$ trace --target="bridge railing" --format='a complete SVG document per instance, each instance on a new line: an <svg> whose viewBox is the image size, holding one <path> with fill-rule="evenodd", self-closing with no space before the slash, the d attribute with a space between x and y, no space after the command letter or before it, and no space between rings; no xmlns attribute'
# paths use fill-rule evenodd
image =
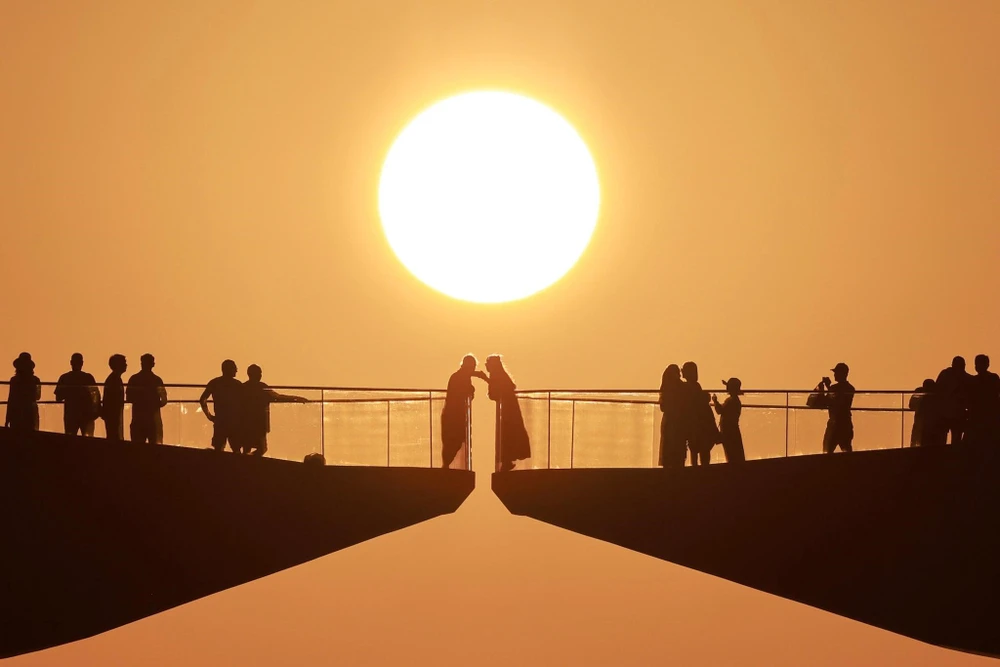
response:
<svg viewBox="0 0 1000 667"><path fill-rule="evenodd" d="M305 403L273 403L270 407L270 423L267 457L299 461L312 452L323 454L328 465L412 467L442 467L440 421L445 395L444 390L286 386L271 386L276 392L305 398ZM164 444L196 448L209 448L214 426L202 412L199 401L204 385L167 384L168 404L161 411ZM63 432L63 406L55 402L54 383L43 383L39 406L39 430L57 433ZM456 469L471 469L471 427L466 446L450 466ZM0 381L0 411L6 413L7 383ZM125 405L124 434L128 441L132 407ZM99 418L95 424L95 437L105 437L104 422Z"/></svg>
<svg viewBox="0 0 1000 667"><path fill-rule="evenodd" d="M531 458L517 463L517 469L563 468L658 467L661 415L657 391L635 390L602 390L518 391L519 404L531 444ZM759 459L822 453L822 441L828 417L826 409L807 408L806 401L812 390L746 390L741 397L743 408L740 423L747 459ZM892 449L909 446L914 414L908 407L913 391L857 391L853 402L854 450ZM722 446L712 448L711 463L725 462ZM497 424L497 463L501 461L502 436L499 418ZM725 401L725 390L707 390Z"/></svg>

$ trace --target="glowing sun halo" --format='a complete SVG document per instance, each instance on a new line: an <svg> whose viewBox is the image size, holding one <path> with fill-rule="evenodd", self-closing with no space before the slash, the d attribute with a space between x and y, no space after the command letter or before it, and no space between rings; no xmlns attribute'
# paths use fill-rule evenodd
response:
<svg viewBox="0 0 1000 667"><path fill-rule="evenodd" d="M467 301L491 303L521 299L552 285L570 270L588 245L597 221L600 199L597 170L586 146L573 127L553 110L527 97L504 92L471 92L440 101L419 114L397 137L384 163L379 186L379 210L387 240L402 263L422 282L447 295Z"/></svg>

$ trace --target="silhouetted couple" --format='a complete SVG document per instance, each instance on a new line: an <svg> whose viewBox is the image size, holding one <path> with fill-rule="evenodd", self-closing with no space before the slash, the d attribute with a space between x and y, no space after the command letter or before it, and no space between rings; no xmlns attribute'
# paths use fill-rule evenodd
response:
<svg viewBox="0 0 1000 667"><path fill-rule="evenodd" d="M662 375L659 397L659 406L662 413L660 447L660 465L667 469L682 468L689 453L692 466L709 465L713 446L722 442L726 452L727 462L741 462L745 460L739 422L742 406L738 395L742 394L740 381L734 377L726 383L729 396L721 406L717 399L710 401L709 394L700 386L697 364L689 361L679 367L675 364L668 365ZM713 411L713 402L718 413L723 416L724 433L720 433Z"/></svg>
<svg viewBox="0 0 1000 667"><path fill-rule="evenodd" d="M937 446L946 444L950 432L952 444L966 443L971 444L997 443L1000 439L1000 376L990 371L990 359L986 354L980 354L975 357L975 376L966 372L966 363L964 357L956 356L953 360L951 366L941 371L936 380L926 379L910 399L909 407L915 411L913 428L911 432L911 446Z"/></svg>
<svg viewBox="0 0 1000 667"><path fill-rule="evenodd" d="M488 397L497 403L499 415L497 445L501 472L512 470L516 461L527 459L531 456L529 439L517 398L515 383L505 368L500 355L490 355L485 362L486 373L477 370L478 360L471 354L465 356L460 367L449 379L442 416L442 468L449 468L458 453L469 443L471 423L470 419L471 405L475 392L472 382L473 376L488 383Z"/></svg>
<svg viewBox="0 0 1000 667"><path fill-rule="evenodd" d="M303 397L279 394L262 382L262 370L256 363L247 368L248 380L244 383L235 378L239 369L233 360L225 360L221 365L222 374L208 383L199 400L203 412L213 424L212 448L222 453L228 443L234 453L263 456L268 449L267 436L270 431L270 405L274 403L293 402L302 403L309 402ZM213 412L209 404L209 398L212 402Z"/></svg>

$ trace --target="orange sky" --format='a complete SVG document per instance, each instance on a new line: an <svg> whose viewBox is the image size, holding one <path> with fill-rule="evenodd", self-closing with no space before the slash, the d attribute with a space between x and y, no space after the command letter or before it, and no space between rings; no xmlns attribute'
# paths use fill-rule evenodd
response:
<svg viewBox="0 0 1000 667"><path fill-rule="evenodd" d="M858 388L914 387L959 353L992 352L1000 364L1000 317L996 316L1000 145L1000 14L994 0L866 2L481 1L263 2L259 1L63 2L0 0L0 275L5 283L3 360L31 350L43 380L53 380L78 349L100 377L108 354L154 352L165 381L202 381L215 375L221 358L262 365L270 382L441 387L464 352L504 352L520 386L653 387L665 363L697 359L707 379L735 375L753 387L811 386L835 361L849 361ZM809 664L967 664L974 661L506 514L483 489L462 512L73 646L18 660L11 664L284 664L335 660L377 664L406 656L414 662L648 662L654 641L680 663ZM566 279L530 300L482 307L451 300L418 283L395 261L377 223L377 185L381 161L402 125L431 102L464 89L514 89L551 105L575 125L592 149L603 185L602 215L591 247ZM479 431L479 465L489 464L488 433Z"/></svg>

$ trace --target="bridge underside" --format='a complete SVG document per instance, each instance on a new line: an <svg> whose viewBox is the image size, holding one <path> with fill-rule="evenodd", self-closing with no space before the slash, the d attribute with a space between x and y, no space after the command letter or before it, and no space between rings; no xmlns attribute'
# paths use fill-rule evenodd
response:
<svg viewBox="0 0 1000 667"><path fill-rule="evenodd" d="M473 472L429 469L314 467L297 463L174 447L148 447L40 433L18 438L0 428L0 529L4 537L0 558L4 592L0 596L0 658L81 639L457 509L475 486Z"/></svg>
<svg viewBox="0 0 1000 667"><path fill-rule="evenodd" d="M996 656L1000 654L1000 525L1000 453L950 447L866 452L750 462L743 466L719 465L673 471L626 469L529 470L493 474L492 488L510 511L936 645Z"/></svg>

